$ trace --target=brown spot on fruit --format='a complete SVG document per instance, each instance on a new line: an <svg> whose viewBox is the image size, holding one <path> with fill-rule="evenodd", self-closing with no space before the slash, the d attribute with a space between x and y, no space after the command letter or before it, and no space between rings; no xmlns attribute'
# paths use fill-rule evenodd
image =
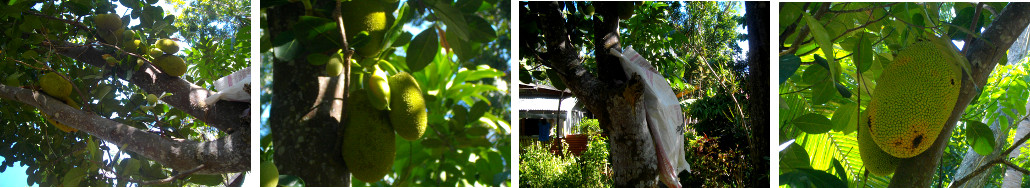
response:
<svg viewBox="0 0 1030 188"><path fill-rule="evenodd" d="M912 144L912 148L914 148L918 147L921 142L923 138L923 135L921 134L917 136L913 139Z"/></svg>

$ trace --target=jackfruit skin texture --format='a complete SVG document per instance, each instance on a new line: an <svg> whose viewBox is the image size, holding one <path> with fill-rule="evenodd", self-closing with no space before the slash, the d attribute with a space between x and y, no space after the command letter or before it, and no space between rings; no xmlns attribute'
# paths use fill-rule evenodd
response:
<svg viewBox="0 0 1030 188"><path fill-rule="evenodd" d="M869 132L870 129L867 111L863 111L861 115L859 127L858 137L860 156L866 169L872 174L878 176L886 176L894 173L901 159L893 156L883 151L875 142Z"/></svg>
<svg viewBox="0 0 1030 188"><path fill-rule="evenodd" d="M62 99L69 97L72 91L72 86L70 82L66 80L56 73L50 72L45 74L39 78L40 85L43 91L48 94L57 98Z"/></svg>
<svg viewBox="0 0 1030 188"><path fill-rule="evenodd" d="M944 50L954 50L949 47L938 45L928 40L920 40L900 52L884 70L882 75L879 79L869 106L869 113L871 126L870 131L876 144L887 153L898 158L908 158L924 152L936 139L954 107L961 87L962 73L961 69L953 58Z"/></svg>
<svg viewBox="0 0 1030 188"><path fill-rule="evenodd" d="M427 125L427 115L425 103L421 90L415 79L409 74L405 72L401 72L392 76L388 79L391 94L390 105L390 121L396 130L398 135L407 140L411 141L419 139L424 133Z"/></svg>
<svg viewBox="0 0 1030 188"><path fill-rule="evenodd" d="M183 59L177 56L168 54L158 57L153 63L160 68L163 72L171 76L179 77L183 75L186 71L187 67Z"/></svg>
<svg viewBox="0 0 1030 188"><path fill-rule="evenodd" d="M376 182L382 179L385 175L391 171L392 165L396 154L394 129L390 125L389 121L383 111L373 109L364 91L352 92L348 100L348 108L347 122L344 135L342 153L344 159L353 176L361 181L370 182Z"/></svg>
<svg viewBox="0 0 1030 188"><path fill-rule="evenodd" d="M179 52L179 48L178 43L170 39L159 39L155 44L158 48L166 54L173 54Z"/></svg>
<svg viewBox="0 0 1030 188"><path fill-rule="evenodd" d="M348 41L353 41L355 37L362 31L367 31L371 39L364 46L355 49L358 55L365 57L372 57L379 53L382 48L382 41L386 30L388 26L385 10L386 8L384 2L377 0L353 0L355 1L345 2L340 6L345 7L342 11L342 16L344 20L346 33Z"/></svg>

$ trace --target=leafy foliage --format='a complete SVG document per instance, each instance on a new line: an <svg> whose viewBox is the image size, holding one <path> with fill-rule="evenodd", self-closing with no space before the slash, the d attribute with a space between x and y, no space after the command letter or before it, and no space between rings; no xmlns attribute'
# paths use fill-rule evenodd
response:
<svg viewBox="0 0 1030 188"><path fill-rule="evenodd" d="M547 142L531 141L525 144L520 144L520 186L533 187L612 187L611 166L608 160L608 146L607 139L599 134L589 134L590 141L588 142L587 149L581 156L574 156L568 149L568 144L564 140ZM552 144L562 144L561 154L552 153L550 149Z"/></svg>
<svg viewBox="0 0 1030 188"><path fill-rule="evenodd" d="M808 177L815 186L828 186L827 182L840 181L850 187L885 187L893 176L877 177L866 174L859 156L856 138L857 114L866 108L884 67L890 64L896 52L921 38L940 36L953 42L965 40L968 44L970 37L978 37L980 31L999 17L995 14L1005 7L1007 3L984 3L981 7L974 3L783 3L780 12L780 71L780 144L793 143L779 152L781 157L780 167L781 185L803 186L794 181L799 177ZM1004 60L990 75L987 85L962 116L960 120L1000 126L1001 133L1008 133L1010 122L1001 116L1020 117L1027 98L1026 83L1030 78L1026 73L1025 53L1018 52L1024 56L1015 61ZM937 186L943 186L960 177L954 177L965 154L973 144L989 143L981 126L976 132L969 123L960 123L953 133L932 183ZM1002 170L989 171L989 182L1000 183ZM975 26L969 21L976 17L980 19ZM816 179L835 179L839 180L814 181ZM965 140L981 140L969 143ZM974 12L983 13L974 17Z"/></svg>
<svg viewBox="0 0 1030 188"><path fill-rule="evenodd" d="M161 38L185 38L178 42L189 46L179 54L187 58L191 68L182 78L203 88L211 90L215 80L248 66L250 55L238 51L249 51L249 2L227 1L204 1L222 5L222 11L216 12L220 16L240 18L231 23L211 24L218 20L212 17L215 13L205 11L213 7L200 2L192 2L189 6L198 13L189 14L200 17L186 21L174 18L178 9L164 9L154 1L123 0L118 1L12 1L0 5L0 45L0 73L5 85L38 88L37 78L50 70L68 76L76 88L72 95L75 102L82 104L91 114L171 138L205 141L227 135L210 127L181 110L162 103L147 105L146 92L129 82L123 75L132 75L133 68L127 72L115 72L109 67L94 66L54 52L50 45L66 42L78 45L89 45L121 58L125 57L123 51L99 43L100 36L90 32L94 26L92 15L116 12L128 30L136 31L136 36L148 45ZM121 150L115 145L84 132L64 133L47 123L40 111L18 102L4 99L0 101L0 125L0 145L10 146L0 150L0 155L5 159L0 167L0 173L18 162L27 166L27 185L54 186L116 186L139 185L124 178L139 180L153 180L166 178L177 173L138 154ZM215 175L192 175L161 186L214 186L228 184L229 174ZM202 31L222 31L219 36L233 40L201 40L192 36L208 36L212 34ZM135 60L122 59L119 64L136 64ZM193 25L191 30L179 30L181 25Z"/></svg>

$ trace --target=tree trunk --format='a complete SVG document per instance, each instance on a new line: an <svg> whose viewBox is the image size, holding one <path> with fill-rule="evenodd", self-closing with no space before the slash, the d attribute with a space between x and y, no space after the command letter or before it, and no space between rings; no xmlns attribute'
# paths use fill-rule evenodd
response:
<svg viewBox="0 0 1030 188"><path fill-rule="evenodd" d="M964 177L971 173L981 166L990 161L997 159L1005 146L1010 129L1000 130L1000 121L996 121L990 127L995 136L996 144L994 151L990 155L986 156L981 155L975 152L972 148L968 149L961 163L960 167L956 172L955 177ZM1023 31L1009 49L1008 60L1007 64L1015 64L1019 62L1025 54L1028 39L1027 34L1028 29ZM964 183L961 187L983 187L988 182L986 173L981 173ZM1008 122L1015 122L1014 117L1010 117L1008 113L1004 113L1004 110L1008 110L1016 114L1016 109L1007 109L999 104L998 109L995 113L1001 115L997 118L1003 118L1008 120ZM1026 133L1020 134L1018 130L1015 138L1020 138ZM1010 157L1017 157L1019 152L1010 154ZM1012 170L1012 172L1019 173L1018 171ZM954 184L956 180L952 180L952 184ZM989 119L984 120L989 122Z"/></svg>
<svg viewBox="0 0 1030 188"><path fill-rule="evenodd" d="M1004 176L1001 187L1017 187L1021 186L1023 179L1024 174L1010 167L1006 167ZM1023 119L1019 124L1014 138L1021 138L1030 133L1030 119ZM1013 152L1009 154L1008 158L1013 158L1018 157L1022 150L1028 146L1028 143L1023 143ZM1030 102L1026 106L1027 111L1030 111Z"/></svg>
<svg viewBox="0 0 1030 188"><path fill-rule="evenodd" d="M909 164L907 168L898 168L890 183L890 187L929 187L934 174L957 122L973 98L977 96L977 88L983 88L990 74L994 69L998 62L1021 32L1030 24L1030 3L1010 3L1006 8L1002 10L998 17L983 33L980 38L975 40L971 43L966 44L971 46L965 54L972 67L972 75L964 75L963 84L955 107L939 136L928 150L914 157L902 160L900 164Z"/></svg>
<svg viewBox="0 0 1030 188"><path fill-rule="evenodd" d="M755 102L748 102L749 123L751 127L749 139L750 143L750 161L754 166L749 181L754 183L751 187L768 187L769 180L767 171L770 161L768 160L770 141L768 136L769 124L769 85L773 83L769 78L770 65L769 34L770 24L769 2L749 1L745 3L746 11L745 17L748 30L748 40L749 44L748 57L749 78L748 83L748 98Z"/></svg>
<svg viewBox="0 0 1030 188"><path fill-rule="evenodd" d="M300 53L291 62L272 58L272 78L276 82L271 86L272 98L268 123L272 131L272 138L274 145L274 158L280 174L297 176L304 180L307 186L322 186L337 187L350 185L350 173L343 161L342 152L344 103L345 99L344 93L348 79L346 68L342 75L334 77L320 77L318 73L325 72L324 67L308 65L305 58L307 53ZM292 30L291 26L305 12L299 3L293 3L268 8L267 14L276 18L268 20L268 35L274 40L284 32ZM318 7L334 7L334 2L324 1Z"/></svg>
<svg viewBox="0 0 1030 188"><path fill-rule="evenodd" d="M639 75L627 80L618 59L608 53L610 48L621 50L619 43L617 5L611 2L595 2L597 15L606 18L602 21L595 16L594 23L595 51L600 77L591 74L580 64L579 49L570 41L566 23L560 12L558 2L529 2L532 15L527 15L529 19L541 20L541 26L545 34L547 53L543 54L543 64L557 71L560 78L577 97L585 104L587 109L597 115L602 129L608 134L612 144L610 152L614 175L615 187L650 187L657 186L658 164L655 147L645 123L643 103L641 99L643 90L642 80Z"/></svg>

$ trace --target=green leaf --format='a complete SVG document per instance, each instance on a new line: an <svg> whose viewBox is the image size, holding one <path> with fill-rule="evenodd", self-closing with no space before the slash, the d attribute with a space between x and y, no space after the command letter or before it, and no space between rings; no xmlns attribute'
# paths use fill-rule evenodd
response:
<svg viewBox="0 0 1030 188"><path fill-rule="evenodd" d="M199 174L192 174L194 175L190 175L189 182L190 182L202 185L212 186L216 186L222 184L223 178L221 175L213 174L209 175Z"/></svg>
<svg viewBox="0 0 1030 188"><path fill-rule="evenodd" d="M785 184L791 187L847 187L847 184L831 174L824 171L809 169L797 169L794 171L788 172L780 175L780 184L783 185Z"/></svg>
<svg viewBox="0 0 1030 188"><path fill-rule="evenodd" d="M858 72L861 73L866 71L870 68L873 63L872 59L873 55L872 46L872 40L874 35L867 33L862 32L859 36L859 41L856 48L853 53L854 53L853 59L857 67Z"/></svg>
<svg viewBox="0 0 1030 188"><path fill-rule="evenodd" d="M497 38L496 30L493 27L488 21L477 15L472 14L465 17L468 22L470 29L470 41L484 43L492 42L493 40Z"/></svg>
<svg viewBox="0 0 1030 188"><path fill-rule="evenodd" d="M297 38L309 48L307 49L338 49L342 40L339 29L334 21L321 17L305 16L301 16L298 22L294 23L293 28L294 33L297 34Z"/></svg>
<svg viewBox="0 0 1030 188"><path fill-rule="evenodd" d="M835 171L836 171L838 179L842 180L845 186L843 187L846 187L848 178L847 177L847 170L846 172L838 159L834 158L832 161L833 166Z"/></svg>
<svg viewBox="0 0 1030 188"><path fill-rule="evenodd" d="M561 79L558 74L554 69L547 69L546 73L548 78L551 82L554 87L559 90L563 90L567 89L565 84Z"/></svg>
<svg viewBox="0 0 1030 188"><path fill-rule="evenodd" d="M834 84L838 92L844 98L850 98L851 96L851 94L848 88L845 86L839 83L837 83L835 82Z"/></svg>
<svg viewBox="0 0 1030 188"><path fill-rule="evenodd" d="M836 80L840 74L840 66L839 62L836 62L833 51L834 47L830 37L826 31L820 23L813 18L805 11L804 15L812 34L819 46L822 50L823 54L827 56L826 60L828 61L828 68L830 72L831 78L833 82L837 82Z"/></svg>
<svg viewBox="0 0 1030 188"><path fill-rule="evenodd" d="M436 30L432 26L423 31L412 40L407 50L407 62L411 72L419 72L430 63L431 63L439 51L439 43Z"/></svg>
<svg viewBox="0 0 1030 188"><path fill-rule="evenodd" d="M292 61L298 54L301 50L300 43L294 38L293 31L286 31L282 33L272 40L274 47L274 57L281 61Z"/></svg>
<svg viewBox="0 0 1030 188"><path fill-rule="evenodd" d="M795 74L797 70L801 64L801 59L793 54L786 55L780 56L780 84L782 84L788 79Z"/></svg>
<svg viewBox="0 0 1030 188"><path fill-rule="evenodd" d="M412 39L413 35L409 32L402 32L404 33L400 34L392 44L392 47L400 47L408 44Z"/></svg>
<svg viewBox="0 0 1030 188"><path fill-rule="evenodd" d="M978 121L966 121L966 133L967 143L973 148L975 152L981 155L988 155L992 153L996 144L994 136L994 132L985 124Z"/></svg>
<svg viewBox="0 0 1030 188"><path fill-rule="evenodd" d="M300 178L296 176L290 175L280 175L279 178L279 186L284 187L305 187L305 182Z"/></svg>
<svg viewBox="0 0 1030 188"><path fill-rule="evenodd" d="M808 152L800 145L795 141L782 151L780 151L780 171L786 171L786 169L805 168L812 168L811 163Z"/></svg>
<svg viewBox="0 0 1030 188"><path fill-rule="evenodd" d="M793 120L792 123L796 127L808 134L819 134L824 133L828 131L832 128L830 119L829 119L822 115L813 113L809 113L801 116Z"/></svg>
<svg viewBox="0 0 1030 188"><path fill-rule="evenodd" d="M831 122L833 126L832 130L845 133L845 134L850 133L848 130L855 131L856 120L854 116L856 115L857 103L849 102L844 104L837 108L834 112L831 118Z"/></svg>
<svg viewBox="0 0 1030 188"><path fill-rule="evenodd" d="M80 167L76 168L74 168L70 169L66 174L65 172L64 177L62 177L62 186L72 187L76 187L80 185L81 180L85 179L86 173L86 168Z"/></svg>
<svg viewBox="0 0 1030 188"><path fill-rule="evenodd" d="M450 1L439 0L435 3L430 5L433 10L433 14L441 19L448 28L454 27L457 37L463 41L469 41L469 28L468 23L461 12L455 7L451 6Z"/></svg>
<svg viewBox="0 0 1030 188"><path fill-rule="evenodd" d="M489 103L488 105L485 101L478 101L473 105L472 106L468 115L469 120L477 121L488 111L490 107Z"/></svg>

